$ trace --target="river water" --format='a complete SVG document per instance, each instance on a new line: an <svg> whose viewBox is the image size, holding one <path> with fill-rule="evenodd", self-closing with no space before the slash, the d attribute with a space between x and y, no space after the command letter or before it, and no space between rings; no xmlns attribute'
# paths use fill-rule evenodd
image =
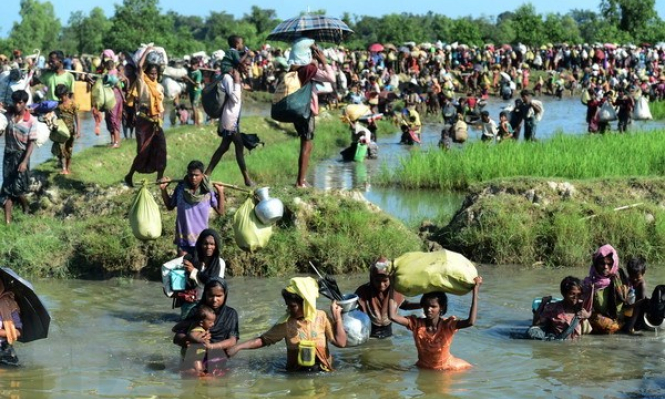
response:
<svg viewBox="0 0 665 399"><path fill-rule="evenodd" d="M588 267L548 270L480 266L485 281L480 295L478 324L474 327L457 333L451 352L475 365L472 370L450 374L415 369L416 353L412 338L406 330L395 325L395 336L387 340L372 340L361 348L332 349L337 371L324 375L290 374L284 372L285 348L283 343L255 351L242 352L228 363L227 376L210 380L184 379L178 374L179 350L171 343L171 330L179 312L170 309L170 300L163 296L160 283L128 279L114 279L106 281L58 280L37 280L33 282L53 316L49 339L16 345L22 366L18 368L0 368L0 397L23 398L174 398L185 397L218 398L293 397L300 398L382 398L445 397L620 398L665 397L665 385L663 331L638 338L624 336L586 337L578 342L552 343L511 339L511 332L524 330L529 323L531 299L541 295L558 295L558 282L568 274L584 277ZM340 162L336 156L312 168L310 180L320 189L356 189L386 211L410 224L458 209L462 196L429 191L404 193L397 189L374 187L371 179L384 164L392 166L410 151L428 150L438 142L441 125L429 124L424 127L422 147L399 146L399 133L380 136L380 159L362 164ZM280 294L287 278L230 278L228 304L239 311L241 339L252 338L269 328L285 310ZM546 115L539 128L539 137L546 138L556 131L584 132L584 108L577 100L545 101ZM107 132L94 136L91 119L84 119L84 138L77 142L76 150L109 142ZM450 297L449 313L466 318L470 297ZM366 281L366 275L338 276L339 286L348 293ZM651 267L646 276L652 287L665 279L665 268ZM48 149L42 147L35 154L33 165L49 158ZM491 101L487 109L496 116L504 103ZM664 124L650 121L633 127L649 130ZM318 308L328 308L329 302L322 298ZM253 112L266 113L258 107Z"/></svg>
<svg viewBox="0 0 665 399"><path fill-rule="evenodd" d="M178 374L179 350L172 343L170 330L177 318L177 312L170 309L170 299L163 297L160 283L118 278L101 282L39 280L34 282L53 317L49 339L16 345L22 367L0 369L0 397L25 398L173 398L184 397L217 398L295 397L300 398L412 398L416 397L567 398L628 398L665 396L665 385L663 331L657 335L652 332L638 338L623 336L585 337L578 342L539 342L510 338L510 333L524 330L529 323L531 299L541 295L557 294L558 281L568 274L583 276L588 268L557 270L525 270L503 266L499 268L480 267L485 282L480 293L478 322L475 327L457 332L451 352L475 365L473 370L451 373L415 369L416 351L411 335L404 329L394 325L395 336L385 340L370 340L365 346L354 348L332 348L336 371L325 375L289 374L285 372L285 345L281 342L268 348L241 352L228 363L228 372L224 377L207 380L185 380ZM241 339L253 338L269 328L286 309L279 294L287 278L254 279L234 278L229 280L229 305L239 311ZM450 296L449 313L466 318L471 298ZM343 292L351 291L364 282L364 274L337 278ZM664 269L651 268L647 274L648 282L664 281ZM321 298L319 308L327 308L330 302Z"/></svg>

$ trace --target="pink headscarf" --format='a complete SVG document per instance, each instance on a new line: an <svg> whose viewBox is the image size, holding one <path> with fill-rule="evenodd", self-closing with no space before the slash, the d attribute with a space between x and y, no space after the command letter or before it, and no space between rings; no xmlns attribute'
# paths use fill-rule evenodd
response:
<svg viewBox="0 0 665 399"><path fill-rule="evenodd" d="M619 260L617 252L611 245L607 244L600 247L592 256L592 263L590 268L589 275L584 281L584 286L591 288L592 285L595 290L600 290L609 286L611 282L611 276L616 275L619 271ZM602 276L596 271L595 266L597 260L610 255L612 256L613 262L609 277Z"/></svg>
<svg viewBox="0 0 665 399"><path fill-rule="evenodd" d="M105 49L102 53L102 57L101 55L102 60L112 60L115 62L117 62L117 58L113 50L109 49Z"/></svg>

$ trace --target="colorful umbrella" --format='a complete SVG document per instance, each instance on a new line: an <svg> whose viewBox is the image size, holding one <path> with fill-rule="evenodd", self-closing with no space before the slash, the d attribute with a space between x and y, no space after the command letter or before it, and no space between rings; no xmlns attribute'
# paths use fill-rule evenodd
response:
<svg viewBox="0 0 665 399"><path fill-rule="evenodd" d="M21 342L27 342L47 338L51 318L48 312L36 294L31 283L17 275L11 268L3 267L0 270L0 277L3 281L7 290L14 292L16 300L20 309L20 315L23 326L19 340Z"/></svg>
<svg viewBox="0 0 665 399"><path fill-rule="evenodd" d="M384 50L384 46L382 44L378 43L374 43L368 47L368 50L371 52L380 52Z"/></svg>
<svg viewBox="0 0 665 399"><path fill-rule="evenodd" d="M288 19L279 24L268 36L267 40L290 42L301 37L306 36L319 42L329 42L338 44L349 37L353 32L344 22L337 18L328 17L320 15L304 15L299 17Z"/></svg>

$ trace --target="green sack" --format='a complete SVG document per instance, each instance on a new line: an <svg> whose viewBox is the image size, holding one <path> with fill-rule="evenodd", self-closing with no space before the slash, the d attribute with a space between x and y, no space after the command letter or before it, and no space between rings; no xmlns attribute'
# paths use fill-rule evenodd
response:
<svg viewBox="0 0 665 399"><path fill-rule="evenodd" d="M365 144L361 143L357 143L354 159L355 162L364 162L364 161L367 156L368 146Z"/></svg>
<svg viewBox="0 0 665 399"><path fill-rule="evenodd" d="M112 110L116 106L116 101L115 94L112 87L106 86L103 83L102 79L98 79L93 85L91 90L92 106L95 107L98 111L105 112Z"/></svg>
<svg viewBox="0 0 665 399"><path fill-rule="evenodd" d="M93 85L91 89L91 94L92 106L100 111L104 104L104 88L103 84L102 79L98 79Z"/></svg>
<svg viewBox="0 0 665 399"><path fill-rule="evenodd" d="M412 252L406 253L396 259L393 263L392 271L395 277L394 284L395 290L407 296L414 296L435 291L442 291L456 295L463 295L469 292L474 286L474 278L478 276L478 272L472 262L462 255L455 252L445 250L427 253L423 252Z"/></svg>
<svg viewBox="0 0 665 399"><path fill-rule="evenodd" d="M233 226L236 244L243 249L252 252L266 246L273 232L273 225L265 225L257 218L254 211L255 207L254 200L250 197L240 206L234 215L233 220Z"/></svg>
<svg viewBox="0 0 665 399"><path fill-rule="evenodd" d="M293 93L288 95L271 106L271 118L280 122L293 123L309 119L311 112L311 104L312 82L309 82Z"/></svg>
<svg viewBox="0 0 665 399"><path fill-rule="evenodd" d="M147 187L147 183L144 181L142 186L137 193L130 208L128 215L133 234L138 239L143 241L152 240L160 237L162 232L162 227L161 214L158 206Z"/></svg>
<svg viewBox="0 0 665 399"><path fill-rule="evenodd" d="M60 144L64 143L70 139L71 133L65 122L61 119L57 119L55 126L51 130L49 137L50 140L56 143L60 143Z"/></svg>

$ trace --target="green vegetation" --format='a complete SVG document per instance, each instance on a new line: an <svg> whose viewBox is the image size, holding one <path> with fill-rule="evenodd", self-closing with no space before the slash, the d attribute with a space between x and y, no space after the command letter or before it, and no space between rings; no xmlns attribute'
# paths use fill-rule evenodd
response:
<svg viewBox="0 0 665 399"><path fill-rule="evenodd" d="M33 199L34 215L24 215L18 210L13 224L0 229L0 254L5 264L27 275L66 277L82 276L98 278L106 276L140 274L157 277L161 263L175 256L172 240L176 211L169 212L162 206L157 185L150 187L162 209L163 237L144 244L133 237L126 215L135 191L120 184L135 153L135 143L128 141L115 151L101 146L75 154L72 165L73 174L66 177L58 174L54 159L36 168L35 174L43 186ZM275 276L308 271L310 260L332 274L363 270L379 254L394 256L407 251L420 249L423 243L416 234L391 217L352 197L353 193L327 193L316 190L299 190L294 188L299 143L292 125L281 125L260 117L243 118L245 132L257 132L266 144L246 157L250 172L259 186L271 186L271 195L282 200L287 209L268 246L254 253L247 253L237 248L233 239L232 212L246 197L243 193L227 188L227 214L211 219L211 226L219 230L225 244L222 252L231 275ZM167 176L181 178L189 161L198 159L206 163L220 141L213 126L176 128L167 132L168 158ZM312 162L332 156L349 141L346 127L331 114L318 122ZM241 184L242 180L232 151L225 155L213 174L213 180ZM140 182L142 176L137 174L134 182ZM151 182L155 174L144 176Z"/></svg>
<svg viewBox="0 0 665 399"><path fill-rule="evenodd" d="M107 17L101 8L94 8L87 15L80 11L72 12L65 26L55 15L51 1L21 0L20 21L14 24L7 39L0 38L0 53L6 53L16 48L26 51L37 48L45 52L59 48L68 53L84 53L97 54L104 48L133 51L143 42L152 41L166 48L169 53L179 56L201 50L212 51L227 47L226 40L230 34L241 34L250 47L256 49L263 44L268 33L280 22L274 9L262 9L253 5L249 13L238 19L224 11L214 11L205 17L182 15L172 11L162 12L158 0L124 0L115 5L114 15ZM424 15L418 15L407 12L380 16L332 15L340 18L356 32L345 45L352 49L364 49L372 43L434 42L438 40L481 46L486 43L524 43L528 45L541 45L547 43L641 42L657 43L665 34L665 23L656 15L655 0L601 0L596 3L599 12L585 9L574 9L564 14L558 13L539 14L533 3L526 3L512 11L507 10L496 16L483 15L452 18L431 12ZM326 14L326 10L314 10L312 14ZM285 43L272 43L284 47Z"/></svg>
<svg viewBox="0 0 665 399"><path fill-rule="evenodd" d="M649 103L649 108L651 112L652 116L654 120L660 120L665 119L665 101L657 101Z"/></svg>
<svg viewBox="0 0 665 399"><path fill-rule="evenodd" d="M432 233L429 238L450 249L461 252L475 261L483 263L560 266L579 266L588 264L592 252L600 245L610 243L618 249L623 258L633 255L643 255L651 262L657 263L665 261L665 211L662 206L665 195L665 180L647 178L625 179L618 178L563 182L559 179L518 178L492 182L472 187L464 205L447 226L439 229L429 228Z"/></svg>
<svg viewBox="0 0 665 399"><path fill-rule="evenodd" d="M409 156L402 159L400 164L393 172L384 170L375 183L386 185L396 184L406 188L431 188L449 190L463 190L476 183L496 179L521 176L579 179L613 177L662 176L665 172L665 143L662 139L662 130L646 133L591 135L576 136L559 134L547 141L533 143L507 142L496 145L479 142L466 144L462 150L443 151L436 148L426 152L413 151Z"/></svg>

